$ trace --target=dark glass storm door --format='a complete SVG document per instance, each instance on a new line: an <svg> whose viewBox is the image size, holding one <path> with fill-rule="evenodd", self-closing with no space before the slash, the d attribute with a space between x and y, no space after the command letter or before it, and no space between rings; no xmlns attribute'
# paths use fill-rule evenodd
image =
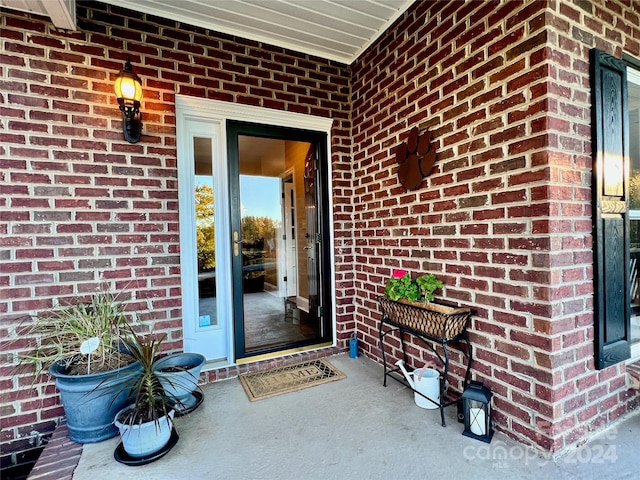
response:
<svg viewBox="0 0 640 480"><path fill-rule="evenodd" d="M328 342L332 337L330 317L330 292L323 286L329 270L329 211L322 205L327 205L326 150L326 134L316 132L228 121L227 132L229 171L235 353L236 360Z"/></svg>

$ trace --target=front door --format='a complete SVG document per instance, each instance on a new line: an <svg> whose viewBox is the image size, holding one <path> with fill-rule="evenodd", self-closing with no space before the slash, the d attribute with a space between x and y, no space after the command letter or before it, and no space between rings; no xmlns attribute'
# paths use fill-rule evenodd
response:
<svg viewBox="0 0 640 480"><path fill-rule="evenodd" d="M180 262L182 310L176 306L175 315L181 315L185 351L203 353L211 364L223 366L264 354L271 355L292 349L298 351L333 343L331 252L331 200L328 195L331 165L328 161L328 137L333 121L326 118L191 97L176 94L176 118L179 203Z"/></svg>
<svg viewBox="0 0 640 480"><path fill-rule="evenodd" d="M227 126L232 247L234 333L236 360L248 357L321 343L330 339L331 334L328 322L323 314L325 305L330 300L323 297L322 280L326 267L328 242L324 235L323 208L317 208L321 194L322 174L321 160L326 161L325 154L326 136L314 132L229 121Z"/></svg>

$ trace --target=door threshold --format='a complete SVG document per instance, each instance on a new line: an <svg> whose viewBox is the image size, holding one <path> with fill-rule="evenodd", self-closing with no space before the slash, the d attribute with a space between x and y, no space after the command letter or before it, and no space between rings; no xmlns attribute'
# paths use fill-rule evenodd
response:
<svg viewBox="0 0 640 480"><path fill-rule="evenodd" d="M298 347L264 354L240 358L236 359L236 365L245 364L284 356L295 353L307 352L313 350L333 346L333 342L325 342L325 343L310 345L302 347Z"/></svg>
<svg viewBox="0 0 640 480"><path fill-rule="evenodd" d="M203 365L202 370L204 372L214 370L221 368L230 366L231 364L227 358L223 358L219 359L209 360Z"/></svg>

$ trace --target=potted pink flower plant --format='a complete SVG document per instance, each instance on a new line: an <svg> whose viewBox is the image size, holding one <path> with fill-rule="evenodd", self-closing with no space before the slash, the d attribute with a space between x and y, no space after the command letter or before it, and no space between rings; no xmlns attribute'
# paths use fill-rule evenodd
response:
<svg viewBox="0 0 640 480"><path fill-rule="evenodd" d="M415 302L427 303L433 300L435 291L443 287L443 282L432 274L423 275L413 279L407 271L398 269L394 269L390 278L385 288L385 296L395 301L402 299L406 299Z"/></svg>

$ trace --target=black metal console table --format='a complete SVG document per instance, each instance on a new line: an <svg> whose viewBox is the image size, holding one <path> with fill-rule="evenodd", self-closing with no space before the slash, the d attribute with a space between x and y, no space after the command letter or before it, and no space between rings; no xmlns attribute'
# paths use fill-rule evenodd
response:
<svg viewBox="0 0 640 480"><path fill-rule="evenodd" d="M384 370L383 386L386 387L387 377L394 379L438 406L440 411L442 426L446 426L444 414L444 408L458 403L460 397L447 401L443 400L446 392L449 363L449 354L448 349L450 344L456 344L468 361L464 381L463 390L467 387L470 377L470 371L472 360L472 348L468 338L467 329L472 310L468 308L457 308L433 303L421 304L410 302L394 301L384 297L379 297L379 301L383 315L380 324L379 332L380 344ZM384 346L384 337L394 331L399 331L405 366L407 362L407 355L404 334L408 333L416 337L435 354L443 365L443 371L439 381L440 391L439 404L411 387L398 368L388 368ZM436 348L434 344L442 346L442 355Z"/></svg>

